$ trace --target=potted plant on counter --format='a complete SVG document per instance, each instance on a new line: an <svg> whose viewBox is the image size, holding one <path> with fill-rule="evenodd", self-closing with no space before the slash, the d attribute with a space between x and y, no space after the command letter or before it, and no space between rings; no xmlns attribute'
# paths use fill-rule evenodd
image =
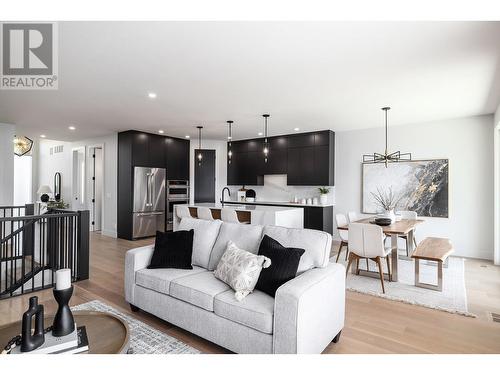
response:
<svg viewBox="0 0 500 375"><path fill-rule="evenodd" d="M330 192L330 188L328 187L319 187L318 189L320 193L320 203L323 205L327 204L328 198L328 193Z"/></svg>

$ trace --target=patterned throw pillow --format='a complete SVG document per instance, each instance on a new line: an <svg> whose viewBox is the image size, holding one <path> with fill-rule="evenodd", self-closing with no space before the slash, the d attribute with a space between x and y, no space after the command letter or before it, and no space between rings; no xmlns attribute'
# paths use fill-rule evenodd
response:
<svg viewBox="0 0 500 375"><path fill-rule="evenodd" d="M253 291L262 269L271 266L271 260L264 256L259 256L238 248L232 241L229 241L226 250L218 264L214 272L214 276L230 286L235 292L235 298L240 301Z"/></svg>

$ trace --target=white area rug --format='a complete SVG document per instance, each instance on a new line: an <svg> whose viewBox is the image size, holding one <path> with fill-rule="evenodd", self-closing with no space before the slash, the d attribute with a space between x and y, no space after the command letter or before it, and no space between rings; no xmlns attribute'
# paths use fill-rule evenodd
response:
<svg viewBox="0 0 500 375"><path fill-rule="evenodd" d="M200 352L192 347L154 328L138 320L127 314L125 314L98 300L94 300L89 302L72 307L73 311L84 310L88 310L106 312L117 316L129 324L130 336L130 345L129 354L200 354Z"/></svg>
<svg viewBox="0 0 500 375"><path fill-rule="evenodd" d="M380 278L354 275L349 271L346 282L346 288L349 290L407 303L445 311L471 317L476 316L468 312L464 273L464 258L449 257L448 262L448 267L443 268L443 292L435 291L414 286L414 261L402 259L398 260L398 282L391 282L385 281L385 294L382 293ZM433 264L420 261L420 281L426 283L437 284L437 267ZM378 271L376 264L369 260L370 271ZM360 269L366 270L366 260L360 260ZM386 265L384 260L384 272L387 272ZM342 259L342 262L345 266L347 262ZM330 261L335 262L335 256Z"/></svg>

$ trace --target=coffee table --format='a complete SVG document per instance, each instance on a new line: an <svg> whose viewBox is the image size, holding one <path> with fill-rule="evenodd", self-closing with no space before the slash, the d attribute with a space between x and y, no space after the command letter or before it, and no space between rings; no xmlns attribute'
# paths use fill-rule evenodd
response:
<svg viewBox="0 0 500 375"><path fill-rule="evenodd" d="M73 314L77 326L85 326L89 342L89 351L84 353L95 354L127 354L129 347L129 341L130 337L128 325L121 319L111 314L105 312L89 311L75 311ZM0 327L0 346L3 347L13 337L17 335L21 332L21 321L20 321ZM45 318L45 327L52 325L53 320L53 316L49 316Z"/></svg>

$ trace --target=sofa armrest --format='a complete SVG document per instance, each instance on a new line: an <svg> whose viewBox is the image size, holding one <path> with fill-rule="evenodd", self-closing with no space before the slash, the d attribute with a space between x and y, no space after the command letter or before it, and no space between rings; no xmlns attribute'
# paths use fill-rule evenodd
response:
<svg viewBox="0 0 500 375"><path fill-rule="evenodd" d="M134 299L135 272L139 270L147 267L150 263L154 248L154 245L149 245L147 246L141 247L129 250L126 254L125 261L125 297L128 302L134 304Z"/></svg>
<svg viewBox="0 0 500 375"><path fill-rule="evenodd" d="M345 266L338 264L330 263L324 268L317 268L307 271L286 283L278 289L275 297L273 347L274 353L321 353L333 339L342 329L344 325L345 303Z"/></svg>

